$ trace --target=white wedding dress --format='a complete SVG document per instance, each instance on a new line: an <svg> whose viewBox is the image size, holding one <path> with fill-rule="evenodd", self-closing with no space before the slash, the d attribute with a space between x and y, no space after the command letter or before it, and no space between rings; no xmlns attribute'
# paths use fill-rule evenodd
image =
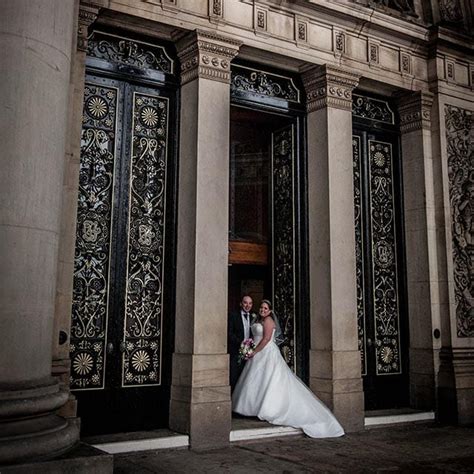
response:
<svg viewBox="0 0 474 474"><path fill-rule="evenodd" d="M263 349L247 362L235 388L232 398L233 411L245 416L256 416L261 419L276 425L282 425L300 428L310 437L318 438L338 437L344 435L344 430L330 411L289 368L282 356L272 336L272 340ZM256 345L263 337L263 327L261 323L255 323L251 326L254 341Z"/></svg>

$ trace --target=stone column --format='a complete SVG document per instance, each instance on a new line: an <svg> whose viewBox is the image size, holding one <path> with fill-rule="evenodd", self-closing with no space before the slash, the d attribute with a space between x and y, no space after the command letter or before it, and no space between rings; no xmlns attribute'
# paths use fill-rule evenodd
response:
<svg viewBox="0 0 474 474"><path fill-rule="evenodd" d="M0 464L54 456L67 450L78 441L78 428L55 414L68 398L51 374L53 324L59 228L64 162L70 67L75 15L75 0L4 0L1 5L0 26L0 45L2 52L0 60L0 141L2 145L0 183L0 330L2 340L0 346Z"/></svg>
<svg viewBox="0 0 474 474"><path fill-rule="evenodd" d="M308 169L309 249L311 349L310 354L310 384L313 391L331 408L346 430L351 431L362 429L364 425L364 408L357 326L356 303L356 281L352 139L352 90L359 84L357 76L339 67L325 65L308 70L303 76L307 93Z"/></svg>
<svg viewBox="0 0 474 474"><path fill-rule="evenodd" d="M62 196L57 277L53 339L53 351L52 374L59 378L61 384L68 390L70 371L69 340L70 335L75 245L78 189L79 181L80 155L84 86L88 28L97 18L99 7L80 4L78 11L78 16L76 49L72 59L70 78L68 127L66 140L65 169L62 187ZM77 403L74 396L70 395L68 403L61 408L60 413L68 417L75 417L77 409Z"/></svg>
<svg viewBox="0 0 474 474"><path fill-rule="evenodd" d="M227 326L228 218L230 89L230 61L238 52L239 43L213 34L196 31L183 38L177 45L181 62L181 105L177 261L176 306L176 334L170 409L170 428L180 432L189 433L191 448L200 448L222 446L229 442L231 415L230 389L228 375Z"/></svg>
<svg viewBox="0 0 474 474"><path fill-rule="evenodd" d="M437 246L435 212L435 201L433 181L433 166L431 140L431 107L434 100L430 92L417 92L400 97L399 106L404 190L405 244L407 267L407 285L410 345L409 354L410 406L419 409L434 409L435 403L434 355L433 329L439 326L439 285L437 269Z"/></svg>

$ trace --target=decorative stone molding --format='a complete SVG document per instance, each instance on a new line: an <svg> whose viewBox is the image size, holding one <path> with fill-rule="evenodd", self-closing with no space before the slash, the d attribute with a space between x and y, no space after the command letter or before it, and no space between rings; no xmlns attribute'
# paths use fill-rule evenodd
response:
<svg viewBox="0 0 474 474"><path fill-rule="evenodd" d="M255 8L254 13L254 28L256 31L265 32L267 31L267 11L263 9L259 8Z"/></svg>
<svg viewBox="0 0 474 474"><path fill-rule="evenodd" d="M368 52L367 56L368 58L368 62L370 66L379 66L380 58L380 47L379 43L369 39L368 42Z"/></svg>
<svg viewBox="0 0 474 474"><path fill-rule="evenodd" d="M334 33L334 54L336 58L339 58L344 55L346 48L346 37L344 32L335 30Z"/></svg>
<svg viewBox="0 0 474 474"><path fill-rule="evenodd" d="M78 22L77 37L77 50L79 51L86 52L88 45L88 29L91 24L97 19L98 13L98 8L90 7L81 4L79 10Z"/></svg>
<svg viewBox="0 0 474 474"><path fill-rule="evenodd" d="M421 129L430 130L431 124L431 108L433 101L433 94L429 92L424 92L420 91L409 95L399 97L399 104L400 126L401 133L406 133Z"/></svg>
<svg viewBox="0 0 474 474"><path fill-rule="evenodd" d="M455 63L453 60L445 59L445 77L448 82L454 82L455 80Z"/></svg>
<svg viewBox="0 0 474 474"><path fill-rule="evenodd" d="M223 19L224 13L224 4L223 0L209 0L209 16L211 20L218 20Z"/></svg>
<svg viewBox="0 0 474 474"><path fill-rule="evenodd" d="M230 84L230 62L238 53L241 43L237 41L212 33L197 30L183 37L177 44L178 56L181 62L181 83L185 84L197 78L204 78L226 83Z"/></svg>
<svg viewBox="0 0 474 474"><path fill-rule="evenodd" d="M307 111L312 112L327 107L331 107L349 111L352 111L352 92L357 86L359 82L359 76L340 67L336 67L329 65L314 67L303 73L302 77L307 95Z"/></svg>
<svg viewBox="0 0 474 474"><path fill-rule="evenodd" d="M400 72L403 74L411 74L411 57L409 53L401 51L403 52L400 52Z"/></svg>
<svg viewBox="0 0 474 474"><path fill-rule="evenodd" d="M306 45L308 42L308 21L305 20L301 18L296 17L295 20L295 40L298 45L302 45L300 44Z"/></svg>

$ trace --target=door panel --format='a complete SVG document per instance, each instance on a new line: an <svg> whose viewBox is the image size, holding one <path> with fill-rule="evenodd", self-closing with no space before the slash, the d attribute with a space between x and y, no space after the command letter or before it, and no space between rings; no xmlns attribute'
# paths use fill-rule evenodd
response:
<svg viewBox="0 0 474 474"><path fill-rule="evenodd" d="M361 367L364 383L366 409L391 408L408 405L408 318L406 310L402 205L401 162L399 158L398 136L394 128L385 130L368 120L355 123L353 139L354 196L356 252L357 314Z"/></svg>
<svg viewBox="0 0 474 474"><path fill-rule="evenodd" d="M296 371L295 322L295 206L294 171L296 151L295 146L295 124L290 124L272 134L272 158L271 162L272 190L271 200L272 204L272 279L274 312L278 316L285 341L280 346L281 352L289 366Z"/></svg>
<svg viewBox="0 0 474 474"><path fill-rule="evenodd" d="M163 275L172 276L172 249L165 241L166 232L174 226L168 221L171 191L167 188L170 155L170 115L173 92L161 88L136 85L127 81L89 75L86 79L80 173L80 181L71 337L71 387L76 395L84 434L167 427L171 371L172 311L165 311L167 285ZM166 272L165 265L167 257L171 271Z"/></svg>

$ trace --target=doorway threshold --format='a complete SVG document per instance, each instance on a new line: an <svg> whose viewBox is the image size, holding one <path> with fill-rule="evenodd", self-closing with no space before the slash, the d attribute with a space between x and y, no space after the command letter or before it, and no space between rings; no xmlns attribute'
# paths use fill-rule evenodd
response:
<svg viewBox="0 0 474 474"><path fill-rule="evenodd" d="M114 454L163 449L189 448L189 436L166 429L155 430L114 434L89 437L80 440L94 447L110 454Z"/></svg>
<svg viewBox="0 0 474 474"><path fill-rule="evenodd" d="M259 439L279 437L288 436L303 435L303 430L291 427L274 425L256 418L241 418L234 417L232 420L232 427L229 439L230 442L247 441Z"/></svg>
<svg viewBox="0 0 474 474"><path fill-rule="evenodd" d="M166 449L170 449L189 448L189 436L178 433L165 429L156 430L93 436L81 439L81 441L100 450L110 454L115 454L153 450ZM255 418L232 418L232 428L229 437L230 442L250 441L260 439L288 436L303 435L302 430L289 427L273 425Z"/></svg>
<svg viewBox="0 0 474 474"><path fill-rule="evenodd" d="M365 427L375 427L383 425L387 425L418 422L435 422L435 413L432 411L425 411L408 408L402 408L398 409L365 411Z"/></svg>

